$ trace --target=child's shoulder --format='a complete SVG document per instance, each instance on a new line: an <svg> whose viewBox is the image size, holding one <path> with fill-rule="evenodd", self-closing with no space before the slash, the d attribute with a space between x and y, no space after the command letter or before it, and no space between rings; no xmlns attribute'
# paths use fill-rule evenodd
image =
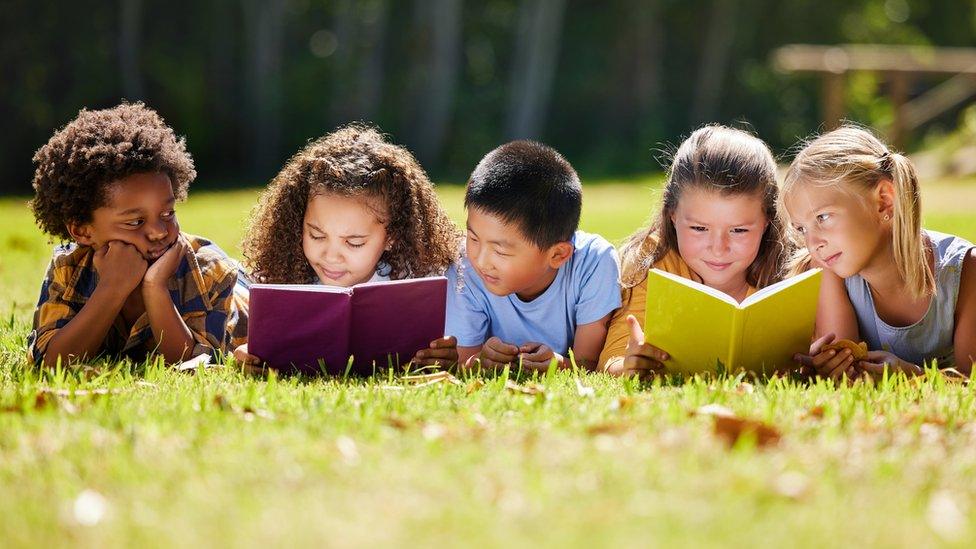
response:
<svg viewBox="0 0 976 549"><path fill-rule="evenodd" d="M609 241L599 234L589 233L577 229L573 237L574 251L578 253L597 256L609 256L616 257L616 251L614 246Z"/></svg>
<svg viewBox="0 0 976 549"><path fill-rule="evenodd" d="M228 273L237 271L239 267L238 262L233 259L216 244L207 238L182 232L182 236L187 240L190 245L189 253L193 254L202 271L213 276L220 277Z"/></svg>
<svg viewBox="0 0 976 549"><path fill-rule="evenodd" d="M53 248L51 262L51 268L57 270L72 270L82 265L90 262L90 257L93 252L92 248L88 246L80 246L76 243L71 242L58 244Z"/></svg>

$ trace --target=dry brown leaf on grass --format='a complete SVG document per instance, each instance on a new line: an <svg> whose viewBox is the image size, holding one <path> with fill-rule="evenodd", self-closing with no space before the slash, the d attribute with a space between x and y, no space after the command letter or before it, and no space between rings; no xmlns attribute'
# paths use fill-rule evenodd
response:
<svg viewBox="0 0 976 549"><path fill-rule="evenodd" d="M505 382L505 388L511 392L529 395L541 395L545 394L545 387L539 384L531 382L521 385L510 379Z"/></svg>
<svg viewBox="0 0 976 549"><path fill-rule="evenodd" d="M479 390L485 386L485 382L483 380L475 378L468 385L466 389L466 394L470 395L471 394Z"/></svg>
<svg viewBox="0 0 976 549"><path fill-rule="evenodd" d="M386 424L398 430L407 430L411 426L408 421L398 416L392 415L386 418Z"/></svg>
<svg viewBox="0 0 976 549"><path fill-rule="evenodd" d="M775 444L779 441L782 436L778 429L761 421L739 417L727 407L716 404L709 404L696 410L695 415L711 416L714 421L714 433L726 441L731 446L735 445L739 440L745 437L754 437L757 447L764 447Z"/></svg>
<svg viewBox="0 0 976 549"><path fill-rule="evenodd" d="M440 371L433 373L427 374L407 375L400 378L404 383L417 387L423 387L445 382L457 385L462 385L461 381L449 372L445 371Z"/></svg>
<svg viewBox="0 0 976 549"><path fill-rule="evenodd" d="M591 436L604 435L614 435L623 433L629 430L631 426L622 422L604 422L589 426L586 430L587 434Z"/></svg>
<svg viewBox="0 0 976 549"><path fill-rule="evenodd" d="M742 395L749 394L753 394L755 390L754 386L750 383L746 382L740 382L736 387L736 393Z"/></svg>
<svg viewBox="0 0 976 549"><path fill-rule="evenodd" d="M39 392L53 395L58 397L85 396L101 396L113 394L119 394L125 391L120 388L116 388L110 389L106 388L86 389L77 389L73 390L69 389L57 389L42 387Z"/></svg>
<svg viewBox="0 0 976 549"><path fill-rule="evenodd" d="M810 408L806 411L803 417L809 419L823 419L825 413L825 409L823 405L818 405Z"/></svg>
<svg viewBox="0 0 976 549"><path fill-rule="evenodd" d="M611 405L611 409L618 410L624 410L628 409L632 407L634 403L634 399L627 395L620 395L613 401Z"/></svg>

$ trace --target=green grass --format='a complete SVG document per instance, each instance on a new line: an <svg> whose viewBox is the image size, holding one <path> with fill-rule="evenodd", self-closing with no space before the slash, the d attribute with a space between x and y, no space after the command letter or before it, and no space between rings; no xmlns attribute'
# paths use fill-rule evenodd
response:
<svg viewBox="0 0 976 549"><path fill-rule="evenodd" d="M396 376L364 380L252 378L225 367L183 375L156 364L100 363L72 372L35 372L24 364L24 340L50 247L33 226L23 200L0 199L0 471L0 546L337 545L516 545L821 545L834 542L874 546L971 545L976 537L976 394L972 387L948 383L935 375L921 381L891 380L873 386L840 387L779 380L763 383L728 378L647 385L580 372L561 372L536 379L541 395L506 389L506 377L469 377L419 388ZM655 180L587 186L582 227L619 241L647 218L654 200ZM211 237L233 254L255 191L192 194L179 213L184 230ZM952 199L965 181L927 186L926 202L941 206L926 213L926 226L976 239L976 216ZM715 431L715 418L692 412L713 402L778 430L779 443L762 447L749 435L730 447ZM455 219L462 219L460 187L444 187L441 195Z"/></svg>

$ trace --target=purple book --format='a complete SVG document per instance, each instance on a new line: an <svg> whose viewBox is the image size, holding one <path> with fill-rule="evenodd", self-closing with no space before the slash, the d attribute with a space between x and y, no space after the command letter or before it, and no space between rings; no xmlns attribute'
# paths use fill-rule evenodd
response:
<svg viewBox="0 0 976 549"><path fill-rule="evenodd" d="M345 373L350 355L354 357L351 372L366 375L390 365L406 364L418 350L428 347L430 342L444 335L445 323L447 279L441 276L424 278L364 283L347 288L317 285L252 284L250 290L248 337L249 352L265 361L269 366L280 369L317 373L323 370L333 375Z"/></svg>

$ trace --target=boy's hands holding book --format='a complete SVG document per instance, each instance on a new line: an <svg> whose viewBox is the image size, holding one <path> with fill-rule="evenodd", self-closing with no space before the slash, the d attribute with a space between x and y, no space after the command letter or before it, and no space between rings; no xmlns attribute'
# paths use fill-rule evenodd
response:
<svg viewBox="0 0 976 549"><path fill-rule="evenodd" d="M433 365L448 366L457 363L459 358L457 346L457 339L453 336L446 336L435 340L430 343L428 348L418 351L411 361L415 364L424 366Z"/></svg>

